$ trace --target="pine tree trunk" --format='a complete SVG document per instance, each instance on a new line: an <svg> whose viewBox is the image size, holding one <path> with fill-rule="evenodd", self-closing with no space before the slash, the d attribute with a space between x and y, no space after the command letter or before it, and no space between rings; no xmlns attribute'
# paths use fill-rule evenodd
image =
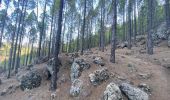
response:
<svg viewBox="0 0 170 100"><path fill-rule="evenodd" d="M59 16L58 21L58 28L56 37L55 48L55 54L54 52L55 58L54 56L55 65L53 65L52 69L53 71L51 81L51 91L55 91L57 87L57 82L56 84L57 78L57 74L59 70L59 64L60 66L59 62L59 58L58 57L60 49L61 42L61 38L62 24L62 20L63 10L64 0L60 0Z"/></svg>
<svg viewBox="0 0 170 100"><path fill-rule="evenodd" d="M81 55L83 55L84 47L84 37L85 31L86 19L86 0L84 0L84 13L83 20L83 24L82 37L82 42L81 51Z"/></svg>
<svg viewBox="0 0 170 100"><path fill-rule="evenodd" d="M153 42L152 37L153 31L152 27L153 29L153 0L148 0L148 21L147 19L148 23L148 27L147 38L147 53L151 55L153 54Z"/></svg>
<svg viewBox="0 0 170 100"><path fill-rule="evenodd" d="M117 30L116 32L117 18L117 5L116 7L117 0L113 0L112 3L113 1L113 20L112 33L111 47L111 52L110 61L113 63L115 63L115 57L116 43L116 34Z"/></svg>
<svg viewBox="0 0 170 100"><path fill-rule="evenodd" d="M127 38L128 42L128 49L131 49L131 40L132 28L131 17L131 13L132 7L131 9L132 3L131 5L132 1L130 0L129 0L128 11L128 21L129 27L128 28L129 30Z"/></svg>

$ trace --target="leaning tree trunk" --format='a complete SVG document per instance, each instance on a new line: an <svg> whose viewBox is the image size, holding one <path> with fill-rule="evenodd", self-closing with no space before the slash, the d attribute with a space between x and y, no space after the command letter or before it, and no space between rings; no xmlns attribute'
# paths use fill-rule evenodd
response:
<svg viewBox="0 0 170 100"><path fill-rule="evenodd" d="M116 32L117 18L117 5L116 7L117 0L112 1L113 3L113 20L112 33L111 47L111 52L110 61L113 63L115 63L115 57L116 43L116 34L117 30Z"/></svg>
<svg viewBox="0 0 170 100"><path fill-rule="evenodd" d="M64 0L60 0L59 16L58 21L58 28L56 38L55 46L54 61L55 61L53 66L52 69L53 71L51 81L51 91L55 91L57 87L57 82L56 84L57 78L57 74L59 70L59 58L58 57L60 49L61 36L62 24L62 20L63 10Z"/></svg>

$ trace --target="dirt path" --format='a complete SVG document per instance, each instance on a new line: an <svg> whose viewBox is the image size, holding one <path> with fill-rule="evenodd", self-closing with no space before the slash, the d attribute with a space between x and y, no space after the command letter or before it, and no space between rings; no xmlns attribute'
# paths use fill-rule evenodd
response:
<svg viewBox="0 0 170 100"><path fill-rule="evenodd" d="M146 80L142 81L145 82L151 86L152 89L153 87L153 91L150 99L153 100L169 100L170 96L170 70L152 62L149 60L152 59L152 61L154 57L161 58L160 56L158 56L155 54L152 58L147 55L145 56L148 56L143 58L141 57L136 57L136 55L132 55L128 56L123 54L123 55L122 54L118 54L118 56L122 56L123 56L131 62L138 65L142 64L143 69L139 68L138 69L142 71L146 71L150 72L149 71L154 75L152 75L153 77L148 81L144 81ZM164 57L165 55L169 53L165 53L170 51L161 51L164 52ZM157 53L159 54L158 51ZM168 54L167 56L169 56ZM163 54L161 55L162 56Z"/></svg>

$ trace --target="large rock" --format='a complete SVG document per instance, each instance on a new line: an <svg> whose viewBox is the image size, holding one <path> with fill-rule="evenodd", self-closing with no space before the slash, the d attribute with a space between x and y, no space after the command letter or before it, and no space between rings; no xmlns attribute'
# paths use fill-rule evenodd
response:
<svg viewBox="0 0 170 100"><path fill-rule="evenodd" d="M81 70L89 69L90 68L90 64L88 63L83 59L76 59L75 62L80 66Z"/></svg>
<svg viewBox="0 0 170 100"><path fill-rule="evenodd" d="M168 47L170 47L170 36L169 34L168 41Z"/></svg>
<svg viewBox="0 0 170 100"><path fill-rule="evenodd" d="M0 78L0 86L2 84L2 80Z"/></svg>
<svg viewBox="0 0 170 100"><path fill-rule="evenodd" d="M79 77L80 77L82 71L86 69L89 69L90 68L90 64L84 61L86 60L83 59L75 59L71 67L71 75L70 73L71 79L72 81L78 78Z"/></svg>
<svg viewBox="0 0 170 100"><path fill-rule="evenodd" d="M128 43L126 42L122 42L122 43L117 46L117 47L122 49L126 47L127 47Z"/></svg>
<svg viewBox="0 0 170 100"><path fill-rule="evenodd" d="M94 60L92 61L96 64L101 65L99 66L104 66L105 64L103 60L103 57L99 56L94 56L93 58Z"/></svg>
<svg viewBox="0 0 170 100"><path fill-rule="evenodd" d="M118 86L114 83L110 83L106 88L106 90L104 92L103 100L123 100L121 91L120 90Z"/></svg>
<svg viewBox="0 0 170 100"><path fill-rule="evenodd" d="M74 97L79 95L81 91L83 82L81 80L77 79L75 79L72 84L71 88L70 89L70 95Z"/></svg>
<svg viewBox="0 0 170 100"><path fill-rule="evenodd" d="M90 82L94 85L98 85L102 83L102 82L107 80L108 78L109 80L109 73L107 68L102 68L101 70L97 70L89 75Z"/></svg>
<svg viewBox="0 0 170 100"><path fill-rule="evenodd" d="M138 88L135 87L131 85L126 83L122 83L120 86L121 91L125 93L125 94L128 98L130 100L149 100L148 94Z"/></svg>
<svg viewBox="0 0 170 100"><path fill-rule="evenodd" d="M6 87L0 92L0 96L3 96L14 93L19 87L19 84L12 84Z"/></svg>
<svg viewBox="0 0 170 100"><path fill-rule="evenodd" d="M50 79L53 71L52 72L52 67L55 66L55 60L56 59L52 58L50 59L49 59L46 65L44 70L43 71L44 76L45 74L45 79L48 79L46 80ZM59 58L59 64L58 62L59 67L58 68L61 66L62 66L61 60Z"/></svg>
<svg viewBox="0 0 170 100"><path fill-rule="evenodd" d="M18 76L18 79L20 83L20 88L23 90L28 89L32 89L40 86L41 84L41 82L42 78L36 70L33 70L29 71L25 73L22 75Z"/></svg>
<svg viewBox="0 0 170 100"><path fill-rule="evenodd" d="M162 40L167 39L168 31L167 33L166 27L166 23L162 23L157 29L155 33L152 34L154 40L156 41L160 39Z"/></svg>
<svg viewBox="0 0 170 100"><path fill-rule="evenodd" d="M80 77L80 75L81 73L79 64L78 64L75 62L74 61L71 67L71 72L70 77L71 75L71 81L73 81L79 77Z"/></svg>

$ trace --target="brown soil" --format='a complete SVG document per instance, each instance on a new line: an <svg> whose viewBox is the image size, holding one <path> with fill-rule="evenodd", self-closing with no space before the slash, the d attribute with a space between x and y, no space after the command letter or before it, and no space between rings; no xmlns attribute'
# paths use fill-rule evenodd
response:
<svg viewBox="0 0 170 100"><path fill-rule="evenodd" d="M137 86L140 83L145 83L149 85L152 89L151 95L150 96L150 100L169 100L170 96L170 86L169 88L170 80L170 70L161 66L163 66L163 64L170 63L170 48L167 47L163 45L154 48L154 55L150 56L145 53L144 54L139 53L142 47L134 47L130 50L126 49L117 49L116 54L116 62L117 63L113 64L109 62L110 52L110 47L108 46L106 51L104 53L99 51L95 48L92 50L93 54L82 56L82 58L86 59L90 64L91 62L91 68L82 72L80 79L83 81L83 90L79 97L71 97L69 94L69 90L71 86L70 75L70 66L72 66L68 64L68 59L65 55L61 55L63 68L61 66L60 71L58 75L59 79L58 80L58 88L56 94L56 98L53 100L100 100L102 97L104 91L108 83L113 82L117 83L118 84L122 82L126 82L129 81L135 85ZM32 90L24 91L19 90L21 89L17 89L14 93L8 94L5 96L0 96L0 100L50 100L51 93L50 93L49 89L50 81L47 81L43 80L41 86ZM108 68L110 73L111 73L116 77L112 77L108 80L100 85L96 86L93 86L89 81L88 75L93 72L93 71L102 68L92 63L92 57L96 55L99 55L103 57L105 61L106 65L104 66ZM0 86L0 91L4 89L6 87L12 84L17 84L19 83L15 80L15 76L10 79L1 78L3 82ZM140 73L145 74L149 74L152 76L148 79L141 79L139 76ZM36 65L36 67L40 68L45 65L43 64L39 64L41 65ZM132 65L132 67L128 67L128 65Z"/></svg>

